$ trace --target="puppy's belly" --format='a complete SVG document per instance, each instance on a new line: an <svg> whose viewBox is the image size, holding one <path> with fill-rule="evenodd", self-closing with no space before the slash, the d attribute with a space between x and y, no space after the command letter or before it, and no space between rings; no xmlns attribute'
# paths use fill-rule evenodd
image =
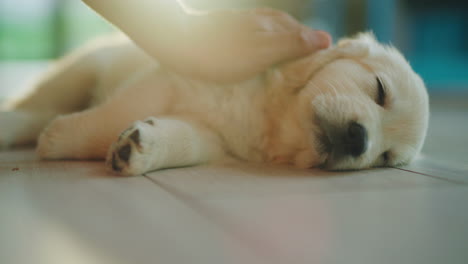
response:
<svg viewBox="0 0 468 264"><path fill-rule="evenodd" d="M100 103L107 101L126 100L126 103L120 103L114 107L120 107L125 104L128 111L145 111L145 118L152 116L157 117L166 116L193 122L213 130L221 137L226 149L235 156L242 159L260 161L258 151L252 151L252 145L257 145L263 131L264 117L261 110L265 100L265 84L261 78L257 78L243 82L230 85L222 85L189 79L161 68L152 66L133 74L118 84L114 90L110 87L97 87L103 95L112 91L110 98L97 100L94 103Z"/></svg>

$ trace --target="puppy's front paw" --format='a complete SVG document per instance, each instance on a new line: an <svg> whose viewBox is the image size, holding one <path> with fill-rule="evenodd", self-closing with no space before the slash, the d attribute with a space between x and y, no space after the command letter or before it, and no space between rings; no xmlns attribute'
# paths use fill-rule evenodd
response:
<svg viewBox="0 0 468 264"><path fill-rule="evenodd" d="M159 140L160 140L157 127L157 120L154 118L150 118L142 122L138 121L122 133L117 141L111 147L108 154L106 164L113 171L125 175L133 176L134 175L140 175L146 172L157 169L158 160L160 157L160 153L158 151L160 145Z"/></svg>

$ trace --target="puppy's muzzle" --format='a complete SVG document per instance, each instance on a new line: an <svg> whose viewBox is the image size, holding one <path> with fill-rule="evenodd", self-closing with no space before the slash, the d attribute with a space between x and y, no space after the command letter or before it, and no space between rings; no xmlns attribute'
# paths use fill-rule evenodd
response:
<svg viewBox="0 0 468 264"><path fill-rule="evenodd" d="M331 126L325 126L326 139L324 143L329 154L328 165L331 165L336 162L342 159L350 156L356 158L360 157L362 155L367 151L368 145L368 134L367 130L364 126L359 123L355 122L351 122L348 126L341 127Z"/></svg>

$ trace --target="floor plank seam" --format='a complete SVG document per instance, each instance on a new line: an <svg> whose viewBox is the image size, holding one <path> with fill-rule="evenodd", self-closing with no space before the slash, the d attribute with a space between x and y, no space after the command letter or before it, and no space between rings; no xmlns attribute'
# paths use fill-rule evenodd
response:
<svg viewBox="0 0 468 264"><path fill-rule="evenodd" d="M440 180L441 180L459 185L468 185L468 182L456 180L446 178L425 173L417 172L418 171L409 170L401 168L395 167L391 167L394 169L395 169L411 173L416 174L433 178Z"/></svg>

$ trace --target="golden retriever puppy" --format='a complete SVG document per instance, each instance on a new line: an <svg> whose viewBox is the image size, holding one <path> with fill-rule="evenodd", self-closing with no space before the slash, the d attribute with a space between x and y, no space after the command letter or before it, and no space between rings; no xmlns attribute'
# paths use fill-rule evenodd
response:
<svg viewBox="0 0 468 264"><path fill-rule="evenodd" d="M184 77L161 67L124 36L111 36L96 41L56 63L24 98L10 103L8 111L0 112L0 142L4 147L34 141L39 135L37 153L41 159L107 159L107 166L114 171L126 175L135 175L164 168L194 165L218 160L228 155L244 161L287 164L302 168L321 167L333 170L361 169L379 166L395 166L408 163L417 155L423 144L428 124L428 96L423 82L396 49L379 44L371 34L365 33L353 38L341 40L337 45L309 56L268 70L252 79L230 84L221 84Z"/></svg>

